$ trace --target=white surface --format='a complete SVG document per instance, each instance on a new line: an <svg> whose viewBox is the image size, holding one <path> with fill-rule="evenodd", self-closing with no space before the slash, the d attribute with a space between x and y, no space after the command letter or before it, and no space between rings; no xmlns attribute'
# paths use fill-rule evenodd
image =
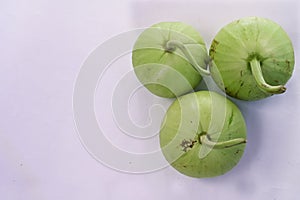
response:
<svg viewBox="0 0 300 200"><path fill-rule="evenodd" d="M254 199L259 200L272 199L297 200L300 175L299 120L300 85L299 68L296 63L294 75L287 85L288 90L285 94L255 102L245 102L234 100L242 110L248 126L248 143L245 154L238 166L224 176L210 179L194 179L181 175L170 167L149 174L127 174L113 170L101 164L92 157L81 144L73 121L72 100L73 87L82 64L92 50L108 39L125 31L148 26L159 21L176 20L191 24L201 32L208 45L219 28L234 19L250 15L258 15L275 20L284 27L291 37L295 47L296 59L299 58L300 10L298 1L196 1L155 1L93 1L49 0L7 1L1 0L0 5L0 171L0 199L7 200L90 199L175 199ZM141 88L128 106L133 121L141 126L149 123L148 109L154 103L160 102L164 105L168 105L167 101L154 98ZM112 114L96 110L99 121L103 115L107 116L107 129L112 131L109 138L116 145L131 151L151 151L158 140L149 140L146 148L140 140L135 141L118 131L110 119ZM101 109L101 91L97 91L96 98L99 102L94 106ZM129 65L118 65L130 70L129 58L125 57L123 62ZM159 110L153 113L158 116L163 113Z"/></svg>

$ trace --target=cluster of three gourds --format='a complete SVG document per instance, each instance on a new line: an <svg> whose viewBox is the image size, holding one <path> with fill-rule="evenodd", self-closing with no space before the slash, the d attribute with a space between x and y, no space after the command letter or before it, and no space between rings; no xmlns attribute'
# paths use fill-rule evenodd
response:
<svg viewBox="0 0 300 200"><path fill-rule="evenodd" d="M246 143L246 125L242 114L236 105L222 95L209 91L193 92L201 81L203 76L211 76L218 86L228 95L235 98L245 100L257 100L285 92L286 88L284 86L291 76L294 68L294 51L290 38L281 26L271 20L258 17L248 17L231 22L220 30L213 40L208 53L203 39L192 26L179 22L163 22L154 25L142 32L135 43L132 54L132 61L137 77L144 86L154 94L163 97L176 99L169 108L162 123L160 133L160 144L163 154L168 162L177 170L186 175L194 177L211 177L221 175L233 168L242 157Z"/></svg>

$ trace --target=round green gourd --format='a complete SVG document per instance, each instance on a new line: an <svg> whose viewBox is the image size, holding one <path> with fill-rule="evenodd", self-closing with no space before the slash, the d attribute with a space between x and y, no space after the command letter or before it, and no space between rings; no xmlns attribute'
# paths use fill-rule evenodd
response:
<svg viewBox="0 0 300 200"><path fill-rule="evenodd" d="M292 44L286 32L276 23L268 19L257 17L246 17L228 24L219 31L213 40L209 52L211 58L210 67L210 71L213 78L220 88L224 90L229 95L236 98L244 100L256 100L268 97L274 94L284 93L286 89L284 86L290 78L292 74L294 66L294 52Z"/></svg>
<svg viewBox="0 0 300 200"><path fill-rule="evenodd" d="M141 33L134 45L132 55L132 61L136 75L142 84L154 94L163 97L171 98L182 95L194 89L200 82L202 78L201 75L210 74L205 69L208 63L209 58L205 44L202 38L197 31L192 26L179 22L160 22L162 23L155 24Z"/></svg>
<svg viewBox="0 0 300 200"><path fill-rule="evenodd" d="M175 100L168 110L161 127L160 136L160 145L163 153L167 161L177 170L185 175L198 178L219 176L231 170L239 161L243 154L246 143L246 125L243 117L239 109L228 99L214 92L204 91L200 91L182 96Z"/></svg>

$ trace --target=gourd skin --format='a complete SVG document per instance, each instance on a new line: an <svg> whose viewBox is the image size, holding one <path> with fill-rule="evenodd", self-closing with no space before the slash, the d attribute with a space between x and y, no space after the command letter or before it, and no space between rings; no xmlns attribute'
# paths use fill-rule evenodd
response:
<svg viewBox="0 0 300 200"><path fill-rule="evenodd" d="M134 46L132 54L132 61L136 75L140 82L149 90L154 94L163 97L171 98L182 95L191 91L199 84L202 79L201 75L197 71L191 64L184 53L179 48L173 49L167 49L166 45L168 41L175 40L173 41L178 41L183 44L200 66L205 67L207 66L209 58L205 44L202 38L194 28L181 22L162 22L152 26L141 33Z"/></svg>
<svg viewBox="0 0 300 200"><path fill-rule="evenodd" d="M248 17L233 22L222 28L215 37L210 47L209 54L211 58L210 67L210 71L213 78L219 87L225 91L229 95L236 98L244 100L256 100L268 97L276 93L276 92L273 93L265 91L259 87L252 73L250 63L253 59L257 59L261 67L262 74L266 83L274 86L277 85L285 85L290 78L294 68L294 52L292 44L286 32L277 24L270 20L258 17Z"/></svg>
<svg viewBox="0 0 300 200"><path fill-rule="evenodd" d="M204 91L191 93L178 98L168 109L161 127L160 136L160 145L163 153L167 161L178 171L188 176L200 178L207 177L212 177L221 175L232 169L239 161L243 154L246 143L246 125L243 117L239 109L231 101L220 95L214 92ZM206 136L212 141L217 142L235 141L238 138L243 141L233 145L216 145L212 147L204 143L200 138Z"/></svg>

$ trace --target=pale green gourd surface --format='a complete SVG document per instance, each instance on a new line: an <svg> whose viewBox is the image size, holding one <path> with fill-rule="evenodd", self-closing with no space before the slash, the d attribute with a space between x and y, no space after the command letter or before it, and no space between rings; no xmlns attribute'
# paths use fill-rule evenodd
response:
<svg viewBox="0 0 300 200"><path fill-rule="evenodd" d="M227 94L238 99L249 100L255 100L267 97L277 93L281 93L285 91L283 87L279 90L270 92L264 89L265 84L260 88L253 75L250 64L251 60L256 58L261 68L262 76L267 84L274 86L285 85L290 78L294 68L294 52L292 44L286 32L277 24L270 20L258 17L248 17L233 22L227 25L220 30L215 37L210 48L209 54L212 60L210 64L210 70L213 78L221 89L225 90Z"/></svg>
<svg viewBox="0 0 300 200"><path fill-rule="evenodd" d="M182 96L173 102L166 114L160 132L160 145L163 153L166 159L175 169L184 174L193 177L212 177L221 175L232 169L239 161L243 154L246 143L246 125L243 117L239 109L228 99L214 92L204 91L200 91ZM217 142L221 144L223 142L233 141L225 145L221 145L209 146L208 143L204 143L200 138L204 138L207 136L213 143ZM240 140L236 143L235 140Z"/></svg>
<svg viewBox="0 0 300 200"><path fill-rule="evenodd" d="M185 54L178 48L172 50L167 48L166 45L168 41L177 41L184 45L184 46L195 60L199 66L205 68L208 62L208 53L203 39L195 29L189 25L179 22L162 22L152 26L141 33L134 45L132 56L132 61L136 75L142 84L144 84L147 89L158 96L171 98L182 95L193 90L200 82L202 78Z"/></svg>

